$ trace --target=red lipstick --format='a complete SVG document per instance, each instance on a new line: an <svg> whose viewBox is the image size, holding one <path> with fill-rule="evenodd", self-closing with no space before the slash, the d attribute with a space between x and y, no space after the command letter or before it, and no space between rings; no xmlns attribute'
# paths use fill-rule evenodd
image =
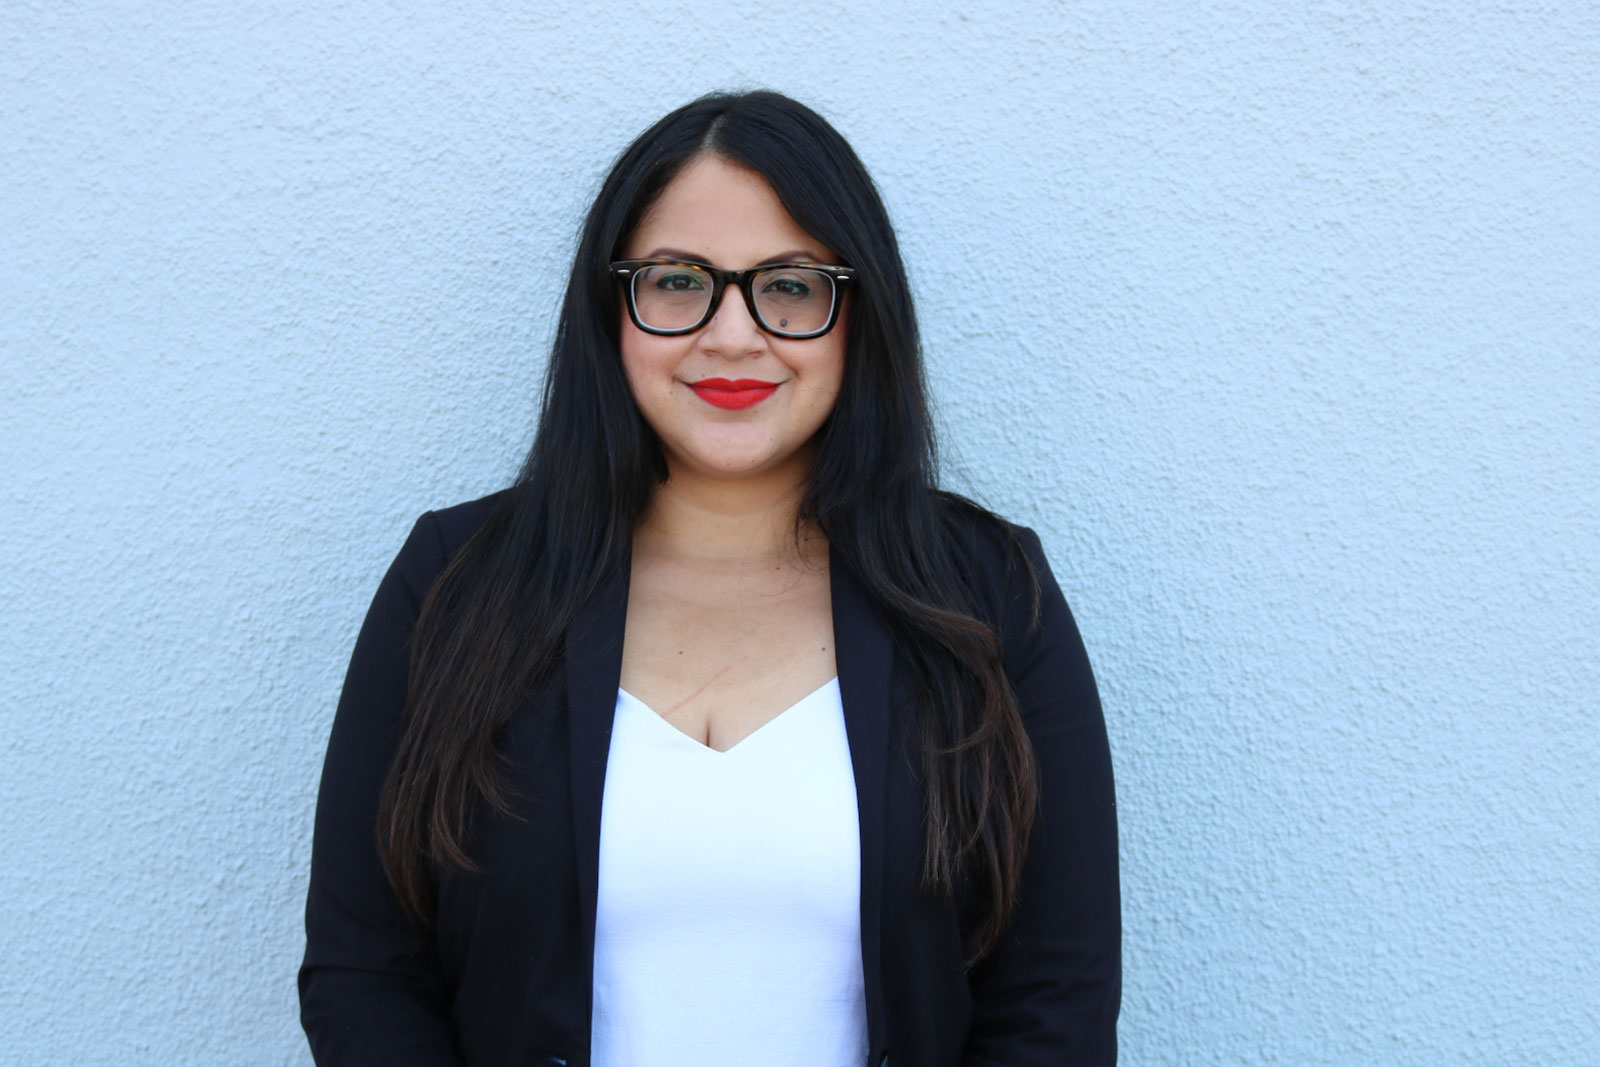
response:
<svg viewBox="0 0 1600 1067"><path fill-rule="evenodd" d="M731 380L719 378L709 378L690 384L693 391L703 400L717 407L727 409L741 409L751 407L775 393L779 383L750 379Z"/></svg>

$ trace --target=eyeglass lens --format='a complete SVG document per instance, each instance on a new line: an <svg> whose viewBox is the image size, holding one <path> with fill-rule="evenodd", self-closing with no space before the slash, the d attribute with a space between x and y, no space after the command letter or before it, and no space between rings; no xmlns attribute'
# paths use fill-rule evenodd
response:
<svg viewBox="0 0 1600 1067"><path fill-rule="evenodd" d="M784 267L760 272L751 278L756 313L764 326L777 332L801 334L824 329L831 316L834 298L834 281L828 273L802 268ZM706 317L714 287L711 275L690 265L647 265L634 273L631 280L635 312L645 327L666 330L692 329Z"/></svg>

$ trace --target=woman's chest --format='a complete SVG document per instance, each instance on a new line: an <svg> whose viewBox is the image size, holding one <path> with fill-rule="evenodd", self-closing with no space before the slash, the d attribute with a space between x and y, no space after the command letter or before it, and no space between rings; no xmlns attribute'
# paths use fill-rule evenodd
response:
<svg viewBox="0 0 1600 1067"><path fill-rule="evenodd" d="M686 736L720 752L731 748L836 676L832 608L827 572L690 574L635 568L627 609L621 663L621 687Z"/></svg>

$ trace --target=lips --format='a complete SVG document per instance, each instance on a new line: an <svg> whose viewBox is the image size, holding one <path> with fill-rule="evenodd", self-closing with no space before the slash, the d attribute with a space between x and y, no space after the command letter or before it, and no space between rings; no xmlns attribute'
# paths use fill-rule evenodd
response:
<svg viewBox="0 0 1600 1067"><path fill-rule="evenodd" d="M720 408L729 409L741 409L750 407L766 399L775 392L779 384L762 380L748 379L731 380L719 378L709 378L690 384L691 389L704 401Z"/></svg>

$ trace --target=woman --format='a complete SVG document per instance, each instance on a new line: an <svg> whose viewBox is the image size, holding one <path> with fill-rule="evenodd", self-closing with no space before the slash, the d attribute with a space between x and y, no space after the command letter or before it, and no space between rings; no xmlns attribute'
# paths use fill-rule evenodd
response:
<svg viewBox="0 0 1600 1067"><path fill-rule="evenodd" d="M932 441L911 302L893 231L871 181L844 140L815 113L775 93L705 97L661 119L618 159L585 222L549 367L538 434L516 486L493 497L423 515L381 585L358 640L330 739L318 804L301 991L303 1021L319 1064L913 1064L1112 1064L1120 989L1119 912L1112 779L1101 714L1084 649L1034 534L934 488Z"/></svg>

